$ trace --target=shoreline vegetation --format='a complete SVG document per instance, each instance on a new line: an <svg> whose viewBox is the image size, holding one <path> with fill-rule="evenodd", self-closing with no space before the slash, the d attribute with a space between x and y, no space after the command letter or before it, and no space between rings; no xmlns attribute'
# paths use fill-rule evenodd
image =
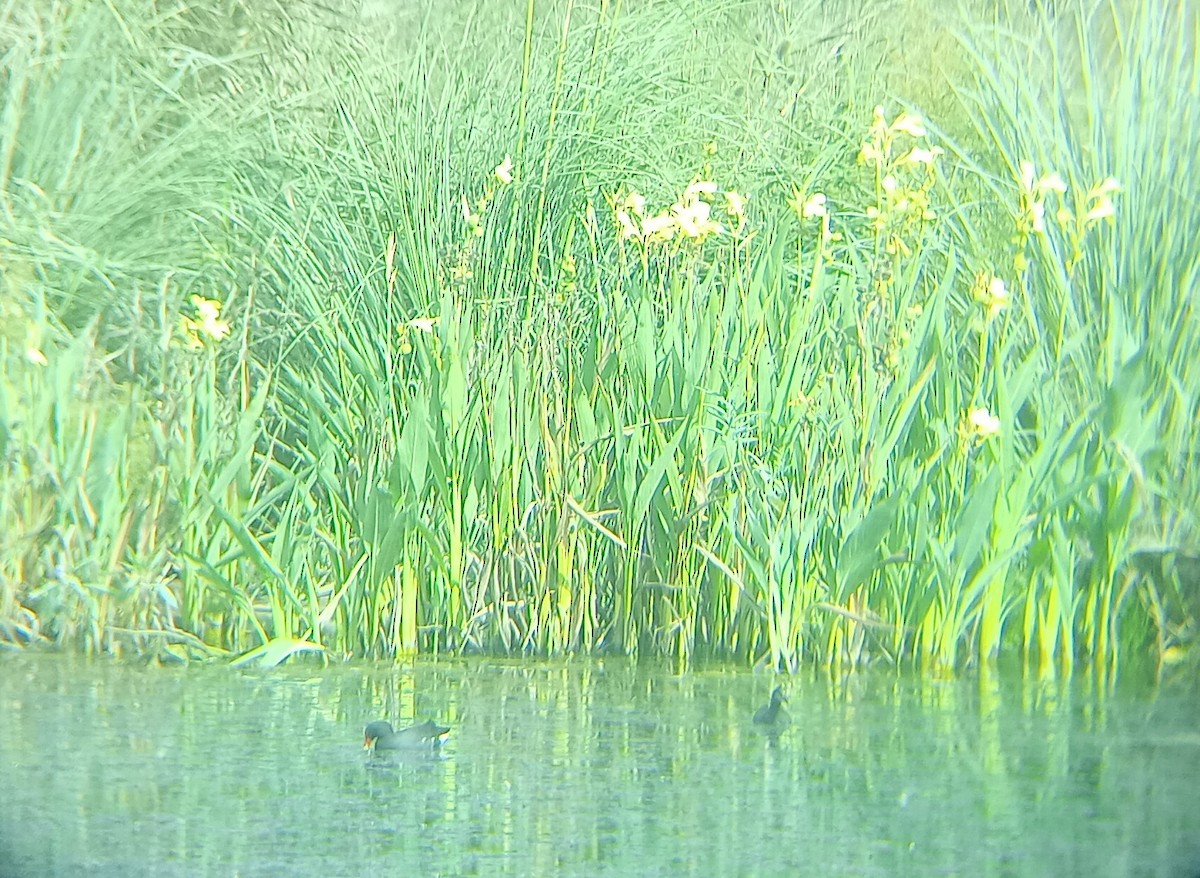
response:
<svg viewBox="0 0 1200 878"><path fill-rule="evenodd" d="M0 211L0 522L0 648L50 644L92 653L278 662L299 651L372 658L465 652L520 655L629 654L794 669L888 664L949 671L1015 657L1036 675L1086 666L1111 679L1126 662L1195 669L1200 599L1196 420L1200 407L1198 113L1197 17L1170 0L948 3L940 21L914 0L873 4L724 2L415 4L368 19L356 3L118 0L13 5L0 14Z"/></svg>

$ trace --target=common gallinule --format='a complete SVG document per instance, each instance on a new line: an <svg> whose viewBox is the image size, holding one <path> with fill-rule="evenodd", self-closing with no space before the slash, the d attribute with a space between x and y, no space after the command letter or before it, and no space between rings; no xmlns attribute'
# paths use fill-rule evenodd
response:
<svg viewBox="0 0 1200 878"><path fill-rule="evenodd" d="M364 749L374 752L431 749L440 745L450 729L428 721L395 731L388 721L373 721L364 728Z"/></svg>
<svg viewBox="0 0 1200 878"><path fill-rule="evenodd" d="M772 729L780 729L790 724L790 719L786 711L782 707L782 703L788 700L784 694L782 686L778 686L773 690L769 703L756 711L753 717L754 724Z"/></svg>

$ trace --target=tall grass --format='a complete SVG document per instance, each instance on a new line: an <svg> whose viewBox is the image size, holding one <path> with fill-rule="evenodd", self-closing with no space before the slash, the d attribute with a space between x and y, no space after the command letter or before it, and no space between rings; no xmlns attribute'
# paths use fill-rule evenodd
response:
<svg viewBox="0 0 1200 878"><path fill-rule="evenodd" d="M154 319L137 296L128 324L153 339L155 370L100 368L102 352L130 350L114 332L82 355L108 393L127 393L129 417L109 430L118 460L147 436L156 448L140 478L106 463L121 496L112 515L143 523L142 542L160 567L146 625L99 600L140 556L110 516L79 540L108 564L78 586L96 605L86 612L44 598L47 570L5 549L4 639L25 642L54 630L92 649L113 649L113 633L157 627L168 642L277 660L302 647L355 656L474 650L544 654L589 651L720 657L779 668L909 662L949 669L1014 653L1045 673L1081 658L1111 673L1124 655L1177 661L1191 641L1197 605L1176 558L1196 545L1187 415L1196 411L1195 323L1180 291L1195 279L1194 206L1179 187L1196 151L1155 137L1192 138L1196 64L1187 36L1166 56L1152 48L1153 12L1083 4L1053 20L1017 8L963 33L948 70L958 110L929 135L915 110L884 109L892 52L886 17L744 3L589 7L529 2L500 10L399 23L394 40L378 22L317 54L330 23L311 10L281 20L238 5L241 49L208 65L186 94L154 85L131 99L166 105L139 143L162 148L180 256L127 258L135 277L157 280ZM225 45L220 25L202 17L128 34L147 59L165 38ZM231 334L187 350L191 294L222 302ZM26 296L60 283L28 247L9 285ZM10 339L8 382L45 381L68 360L39 367ZM1162 95L1161 125L1115 127L1151 94ZM163 132L183 123L173 101L200 107L186 151ZM63 13L53 26L63 35L118 32ZM46 174L28 166L6 178L9 203ZM72 312L51 296L49 324L83 340ZM202 173L187 170L197 144L227 147ZM63 500L57 518L76 524L82 505ZM1067 194L1030 185L1054 171ZM652 234L655 217L673 218L673 237ZM3 502L21 496L10 465ZM1122 187L1085 194L1112 174ZM1101 97L1126 94L1124 116ZM10 15L12 32L39 32ZM1170 223L1148 208L1171 204ZM84 615L96 636L71 628ZM36 225L13 219L31 242ZM77 402L53 396L75 418Z"/></svg>
<svg viewBox="0 0 1200 878"><path fill-rule="evenodd" d="M1087 420L1078 444L1060 463L1057 491L1073 495L1046 546L1053 574L1024 596L1024 639L1052 652L1056 638L1070 633L1053 619L1062 613L1075 621L1084 651L1114 665L1123 651L1116 641L1151 641L1159 657L1178 651L1180 630L1159 609L1168 605L1190 616L1196 584L1180 581L1178 566L1160 567L1159 558L1194 554L1195 524L1194 443L1189 436L1197 402L1196 319L1185 303L1200 265L1192 242L1200 217L1185 182L1196 172L1197 37L1200 24L1188 10L1173 4L1083 3L1057 19L1037 12L1031 32L1006 36L1009 52L994 57L982 52L982 33L964 38L978 77L960 90L972 132L1000 161L998 181L1020 175L1020 161L1058 171L1071 186L1062 207L1071 215L1051 224L1019 277L1028 299L1029 336L1021 346L1037 353L1044 386L1031 401L1039 412L1081 411ZM1118 208L1091 249L1080 245L1083 212L1093 204L1083 193L1110 175L1123 184ZM1045 415L1030 427L1044 429ZM1073 654L1068 638L1062 654Z"/></svg>

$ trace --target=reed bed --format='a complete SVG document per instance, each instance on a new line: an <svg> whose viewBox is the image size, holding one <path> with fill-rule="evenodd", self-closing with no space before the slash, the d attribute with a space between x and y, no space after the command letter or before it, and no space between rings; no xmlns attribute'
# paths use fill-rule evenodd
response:
<svg viewBox="0 0 1200 878"><path fill-rule="evenodd" d="M210 3L169 11L150 0L3 10L4 331L1 350L0 643L46 642L171 659L226 655L273 664L298 651L381 658L468 651L526 654L612 653L726 660L784 670L908 663L943 672L1013 656L1035 673L1069 672L1076 661L1112 678L1125 660L1194 666L1198 584L1194 422L1198 404L1194 173L1198 149L1196 21L1181 4L1100 2L947 8L944 29L932 35L905 1L870 14L828 3L462 4L363 22L349 5Z"/></svg>

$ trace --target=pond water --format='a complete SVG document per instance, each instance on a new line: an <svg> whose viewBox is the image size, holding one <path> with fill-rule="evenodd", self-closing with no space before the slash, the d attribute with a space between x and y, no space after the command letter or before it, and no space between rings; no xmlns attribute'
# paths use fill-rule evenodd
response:
<svg viewBox="0 0 1200 878"><path fill-rule="evenodd" d="M0 876L59 876L647 875L1200 876L1200 729L1195 688L1176 686L1098 694L1085 682L1036 684L1015 678L938 681L880 671L836 682L818 676L786 682L792 725L775 739L757 733L749 719L777 681L767 676L721 671L674 675L669 670L610 661L532 664L485 661L319 667L315 664L249 672L209 666L164 669L33 654L0 658ZM431 717L454 728L440 753L372 761L362 750L362 726L377 717L399 724Z"/></svg>

